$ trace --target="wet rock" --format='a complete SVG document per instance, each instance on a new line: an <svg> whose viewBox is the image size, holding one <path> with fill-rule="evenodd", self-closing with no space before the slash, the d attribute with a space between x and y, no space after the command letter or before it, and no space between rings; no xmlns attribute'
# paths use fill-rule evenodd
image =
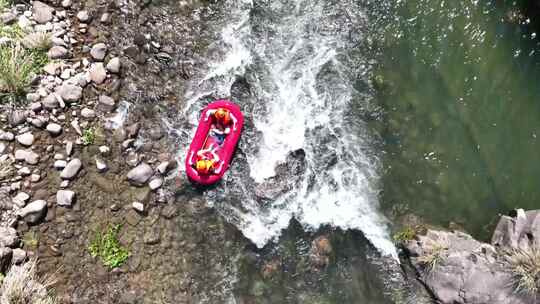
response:
<svg viewBox="0 0 540 304"><path fill-rule="evenodd" d="M20 135L16 137L17 142L24 146L31 146L34 142L34 137L32 133L28 132Z"/></svg>
<svg viewBox="0 0 540 304"><path fill-rule="evenodd" d="M110 60L107 65L106 68L109 72L117 74L120 72L121 64L120 58L116 57Z"/></svg>
<svg viewBox="0 0 540 304"><path fill-rule="evenodd" d="M142 213L143 211L144 213L144 204L143 204L139 202L133 202L132 204L132 208L138 212Z"/></svg>
<svg viewBox="0 0 540 304"><path fill-rule="evenodd" d="M90 52L90 53L92 57L93 58L98 61L103 61L107 53L108 48L107 48L106 44L102 43L98 43L93 46Z"/></svg>
<svg viewBox="0 0 540 304"><path fill-rule="evenodd" d="M86 23L91 20L90 19L91 17L88 11L86 10L81 10L83 11L79 11L76 16L79 21L85 23Z"/></svg>
<svg viewBox="0 0 540 304"><path fill-rule="evenodd" d="M49 59L55 60L58 59L64 59L68 58L69 52L65 47L61 46L54 46L47 52Z"/></svg>
<svg viewBox="0 0 540 304"><path fill-rule="evenodd" d="M15 127L20 125L26 122L27 115L25 111L22 111L16 110L11 112L9 118L9 122L12 127Z"/></svg>
<svg viewBox="0 0 540 304"><path fill-rule="evenodd" d="M60 105L55 95L54 94L50 94L42 100L42 103L46 110L51 110L59 108Z"/></svg>
<svg viewBox="0 0 540 304"><path fill-rule="evenodd" d="M103 155L107 155L110 151L110 148L107 146L100 146L99 148L99 152Z"/></svg>
<svg viewBox="0 0 540 304"><path fill-rule="evenodd" d="M74 201L75 196L75 192L68 190L59 190L57 193L57 204L60 206L67 207L71 207Z"/></svg>
<svg viewBox="0 0 540 304"><path fill-rule="evenodd" d="M106 71L104 66L103 63L99 62L100 63L94 63L91 67L89 71L90 73L90 80L96 84L101 84L105 81L106 77Z"/></svg>
<svg viewBox="0 0 540 304"><path fill-rule="evenodd" d="M49 123L46 128L46 129L51 135L56 136L57 136L62 133L62 126L58 125L60 124L53 123Z"/></svg>
<svg viewBox="0 0 540 304"><path fill-rule="evenodd" d="M35 224L42 220L45 217L47 209L47 205L46 201L42 200L38 200L28 204L27 206L23 208L18 211L18 215L24 219L27 223L31 224Z"/></svg>
<svg viewBox="0 0 540 304"><path fill-rule="evenodd" d="M132 185L139 186L144 186L153 174L153 170L152 169L148 164L144 163L142 163L128 172L127 177L129 181Z"/></svg>
<svg viewBox="0 0 540 304"><path fill-rule="evenodd" d="M173 160L174 161L166 161L159 164L156 169L160 174L164 175L168 174L171 170L175 169L177 165L177 162Z"/></svg>
<svg viewBox="0 0 540 304"><path fill-rule="evenodd" d="M61 173L60 175L62 179L66 179L70 180L74 178L82 167L82 163L81 163L80 159L74 159L69 162Z"/></svg>
<svg viewBox="0 0 540 304"><path fill-rule="evenodd" d="M4 273L7 272L8 268L11 264L12 256L12 249L10 248L4 247L0 247L0 272Z"/></svg>
<svg viewBox="0 0 540 304"><path fill-rule="evenodd" d="M19 238L18 237L17 232L14 228L10 227L1 227L0 225L0 247L9 247L13 248L17 246L19 242Z"/></svg>
<svg viewBox="0 0 540 304"><path fill-rule="evenodd" d="M176 217L178 215L178 211L176 206L171 204L172 205L167 205L162 209L161 214L164 218L169 219Z"/></svg>
<svg viewBox="0 0 540 304"><path fill-rule="evenodd" d="M83 92L82 88L76 85L71 84L67 83L65 83L59 88L59 93L62 99L67 102L75 102L79 101L82 97L82 92Z"/></svg>
<svg viewBox="0 0 540 304"><path fill-rule="evenodd" d="M26 259L27 255L25 251L19 248L15 248L12 252L12 263L17 265L23 263Z"/></svg>
<svg viewBox="0 0 540 304"><path fill-rule="evenodd" d="M110 97L105 95L101 95L99 98L99 100L98 109L104 112L111 112L114 110L115 106L115 100Z"/></svg>
<svg viewBox="0 0 540 304"><path fill-rule="evenodd" d="M44 24L52 20L53 19L53 15L54 9L46 4L39 1L34 1L33 4L32 11L33 15L33 19L38 23L40 24Z"/></svg>
<svg viewBox="0 0 540 304"><path fill-rule="evenodd" d="M158 178L154 178L149 182L149 186L151 190L155 190L161 187L163 183L163 179L159 177Z"/></svg>

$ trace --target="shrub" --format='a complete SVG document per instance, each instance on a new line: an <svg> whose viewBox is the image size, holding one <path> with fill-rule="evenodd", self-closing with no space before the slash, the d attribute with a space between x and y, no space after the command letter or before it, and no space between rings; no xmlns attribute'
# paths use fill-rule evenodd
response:
<svg viewBox="0 0 540 304"><path fill-rule="evenodd" d="M91 145L94 143L95 139L95 129L93 128L88 128L83 131L82 142L85 145Z"/></svg>
<svg viewBox="0 0 540 304"><path fill-rule="evenodd" d="M47 289L57 282L52 277L39 279L36 274L36 269L37 261L34 259L22 265L12 265L9 271L4 278L0 290L0 304L52 304L56 303L56 299L48 293Z"/></svg>
<svg viewBox="0 0 540 304"><path fill-rule="evenodd" d="M437 268L438 265L443 261L444 257L444 253L448 250L448 246L441 244L434 244L425 251L423 255L418 258L418 262L423 265L425 270L428 272L430 272Z"/></svg>
<svg viewBox="0 0 540 304"><path fill-rule="evenodd" d="M513 277L515 287L515 291L527 294L536 297L540 290L540 249L532 249L527 250L519 249L512 249L507 251L504 256Z"/></svg>
<svg viewBox="0 0 540 304"><path fill-rule="evenodd" d="M105 231L101 232L97 232L95 236L88 249L90 253L93 257L98 257L102 260L103 264L111 268L115 268L122 265L126 261L129 256L128 250L124 247L122 247L118 239L118 233L122 225L116 225L114 226L109 226Z"/></svg>
<svg viewBox="0 0 540 304"><path fill-rule="evenodd" d="M416 237L416 230L409 226L407 227L393 235L393 239L397 242L403 242L407 241L412 240Z"/></svg>

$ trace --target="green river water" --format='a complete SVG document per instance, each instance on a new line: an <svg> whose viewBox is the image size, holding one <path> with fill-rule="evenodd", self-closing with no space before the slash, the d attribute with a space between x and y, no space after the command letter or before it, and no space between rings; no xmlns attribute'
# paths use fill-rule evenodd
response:
<svg viewBox="0 0 540 304"><path fill-rule="evenodd" d="M430 223L447 227L452 221L477 237L489 239L498 214L517 207L528 209L538 208L540 168L540 109L538 40L529 20L519 12L520 3L498 3L486 1L445 1L418 0L399 2L381 23L385 29L381 42L380 68L375 79L379 89L378 101L383 109L383 120L376 123L385 145L382 203L385 210L391 214L414 213Z"/></svg>

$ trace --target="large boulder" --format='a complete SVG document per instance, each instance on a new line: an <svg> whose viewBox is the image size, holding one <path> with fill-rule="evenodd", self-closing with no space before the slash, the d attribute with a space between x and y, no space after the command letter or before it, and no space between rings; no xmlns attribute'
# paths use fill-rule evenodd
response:
<svg viewBox="0 0 540 304"><path fill-rule="evenodd" d="M494 246L502 248L510 248L527 250L531 248L535 248L540 249L540 210L526 211L522 209L516 209L509 213L509 215L502 215L492 236L491 243Z"/></svg>
<svg viewBox="0 0 540 304"><path fill-rule="evenodd" d="M426 234L418 236L413 240L404 243L404 248L410 262L420 279L441 304L463 304L467 303L484 304L531 304L535 303L534 299L524 294L515 293L515 279L509 270L508 265L504 263L504 257L496 248L488 244L482 243L474 239L470 235L460 232L452 232L428 230Z"/></svg>

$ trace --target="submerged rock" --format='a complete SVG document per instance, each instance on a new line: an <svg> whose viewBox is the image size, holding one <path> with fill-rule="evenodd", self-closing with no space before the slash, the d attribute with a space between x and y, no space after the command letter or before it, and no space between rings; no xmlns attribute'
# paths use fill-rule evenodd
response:
<svg viewBox="0 0 540 304"><path fill-rule="evenodd" d="M67 207L71 207L73 203L75 196L75 192L68 190L59 190L57 193L57 204L60 206Z"/></svg>

